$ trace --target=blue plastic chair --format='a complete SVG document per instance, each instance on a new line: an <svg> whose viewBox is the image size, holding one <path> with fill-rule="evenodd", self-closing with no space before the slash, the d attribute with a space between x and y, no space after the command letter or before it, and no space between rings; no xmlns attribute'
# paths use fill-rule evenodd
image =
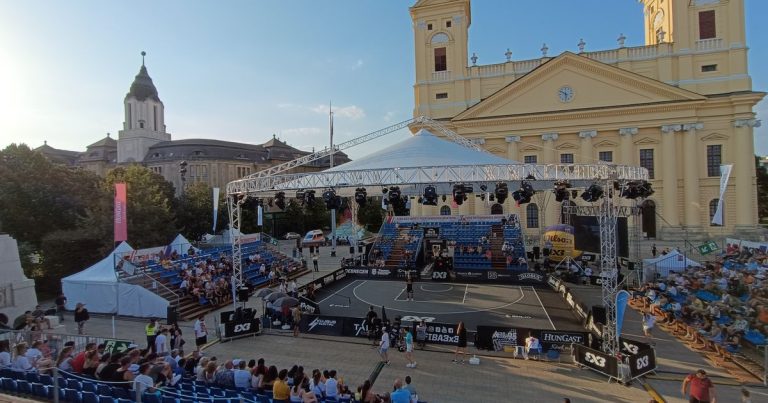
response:
<svg viewBox="0 0 768 403"><path fill-rule="evenodd" d="M67 379L66 384L66 388L70 389L79 390L82 388L81 384L78 380L74 379Z"/></svg>
<svg viewBox="0 0 768 403"><path fill-rule="evenodd" d="M97 396L94 392L90 391L82 391L81 394L81 402L84 403L98 403L99 401L98 397Z"/></svg>
<svg viewBox="0 0 768 403"><path fill-rule="evenodd" d="M100 383L98 384L97 385L97 391L96 391L98 395L110 396L111 398L111 387L107 384Z"/></svg>
<svg viewBox="0 0 768 403"><path fill-rule="evenodd" d="M176 398L172 396L163 396L162 401L162 403L176 403Z"/></svg>
<svg viewBox="0 0 768 403"><path fill-rule="evenodd" d="M27 372L25 375L26 380L31 383L39 383L40 381L40 375L36 372L31 371L33 372Z"/></svg>
<svg viewBox="0 0 768 403"><path fill-rule="evenodd" d="M83 381L81 384L81 391L86 392L91 392L95 394L96 394L97 390L97 385L92 382L87 381Z"/></svg>
<svg viewBox="0 0 768 403"><path fill-rule="evenodd" d="M52 398L52 393L50 397L49 396L48 387L40 383L33 383L31 384L32 388L32 394L38 397L47 398Z"/></svg>
<svg viewBox="0 0 768 403"><path fill-rule="evenodd" d="M98 396L99 400L99 403L115 403L115 399L111 396L104 395L100 395Z"/></svg>
<svg viewBox="0 0 768 403"><path fill-rule="evenodd" d="M32 394L32 387L30 383L26 380L18 380L16 381L18 392L24 394Z"/></svg>
<svg viewBox="0 0 768 403"><path fill-rule="evenodd" d="M145 403L160 403L160 399L157 394L151 393L144 393L142 396L142 402Z"/></svg>
<svg viewBox="0 0 768 403"><path fill-rule="evenodd" d="M53 384L53 380L52 376L44 374L40 374L42 375L39 375L39 383L41 383L44 385L48 386L52 386Z"/></svg>
<svg viewBox="0 0 768 403"><path fill-rule="evenodd" d="M67 402L74 403L81 403L81 396L78 390L72 389L66 389L65 394L65 398Z"/></svg>

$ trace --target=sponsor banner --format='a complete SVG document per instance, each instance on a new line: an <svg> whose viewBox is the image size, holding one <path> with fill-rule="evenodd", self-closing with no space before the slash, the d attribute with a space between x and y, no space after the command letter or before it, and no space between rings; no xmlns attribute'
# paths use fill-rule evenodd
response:
<svg viewBox="0 0 768 403"><path fill-rule="evenodd" d="M216 187L214 188L213 189L213 225L212 230L215 235L216 232L217 222L218 212L219 198L220 188Z"/></svg>
<svg viewBox="0 0 768 403"><path fill-rule="evenodd" d="M597 261L597 256L596 254L588 253L584 253L580 256L580 260L584 262L593 262Z"/></svg>
<svg viewBox="0 0 768 403"><path fill-rule="evenodd" d="M454 346L458 345L458 341L459 337L456 331L457 324L450 324L431 322L427 324L427 330L426 339L427 343L436 344L449 345ZM417 323L412 323L412 334L416 335L416 327Z"/></svg>
<svg viewBox="0 0 768 403"><path fill-rule="evenodd" d="M726 238L726 255L733 255L738 254L742 252L746 252L750 249L755 249L760 251L763 253L768 253L768 243L762 242L755 242L730 238Z"/></svg>
<svg viewBox="0 0 768 403"><path fill-rule="evenodd" d="M332 272L334 281L338 281L346 277L347 273L346 274L346 270L338 270L334 272Z"/></svg>
<svg viewBox="0 0 768 403"><path fill-rule="evenodd" d="M618 362L616 358L597 350L591 349L585 346L579 345L574 345L574 354L576 361L578 364L589 368L595 371L614 378L618 378Z"/></svg>
<svg viewBox="0 0 768 403"><path fill-rule="evenodd" d="M622 333L622 327L624 319L626 309L630 296L629 292L625 290L619 290L616 296L616 300L615 304L616 308L616 335L620 337Z"/></svg>
<svg viewBox="0 0 768 403"><path fill-rule="evenodd" d="M544 229L543 240L545 245L552 245L549 249L549 259L555 262L559 262L568 257L576 259L581 255L581 251L576 250L574 247L574 226L563 224L556 224L558 225L549 226Z"/></svg>
<svg viewBox="0 0 768 403"><path fill-rule="evenodd" d="M599 276L591 276L589 279L590 284L595 285L602 285L603 281L603 277ZM617 273L617 284L619 284L623 281L624 275L619 273L618 275Z"/></svg>
<svg viewBox="0 0 768 403"><path fill-rule="evenodd" d="M484 277L484 272L480 271L457 270L455 270L454 273L457 280L482 280Z"/></svg>
<svg viewBox="0 0 768 403"><path fill-rule="evenodd" d="M303 296L299 297L300 304L299 306L302 312L302 313L312 315L317 315L321 314L319 305L314 301Z"/></svg>
<svg viewBox="0 0 768 403"><path fill-rule="evenodd" d="M347 318L334 316L312 316L306 315L301 318L300 329L302 333L335 336L342 336L343 327L343 323Z"/></svg>
<svg viewBox="0 0 768 403"><path fill-rule="evenodd" d="M522 273L517 273L515 280L519 282L524 282L542 284L545 282L545 278L543 274L539 273L531 272L524 272Z"/></svg>
<svg viewBox="0 0 768 403"><path fill-rule="evenodd" d="M393 277L393 273L392 269L379 267L379 268L373 267L375 268L370 268L369 275L370 278L389 278Z"/></svg>
<svg viewBox="0 0 768 403"><path fill-rule="evenodd" d="M441 227L424 227L423 230L424 238L436 238L439 236L440 228Z"/></svg>
<svg viewBox="0 0 768 403"><path fill-rule="evenodd" d="M369 274L369 269L364 267L353 267L349 268L344 269L347 275L354 276L362 276L367 277Z"/></svg>
<svg viewBox="0 0 768 403"><path fill-rule="evenodd" d="M560 350L573 344L586 345L587 341L587 332L559 331L541 330L538 337L542 346L544 351L552 349Z"/></svg>
<svg viewBox="0 0 768 403"><path fill-rule="evenodd" d="M235 314L236 316L236 311L224 311L220 313L220 323L224 324L236 321ZM241 315L249 320L255 317L255 309L251 308L247 308L241 311Z"/></svg>
<svg viewBox="0 0 768 403"><path fill-rule="evenodd" d="M441 281L445 281L449 279L449 275L448 271L443 270L441 271L433 271L431 276L432 280Z"/></svg>
<svg viewBox="0 0 768 403"><path fill-rule="evenodd" d="M553 276L549 276L547 280L547 282L552 289L556 291L558 290L559 286L562 282L561 280Z"/></svg>
<svg viewBox="0 0 768 403"><path fill-rule="evenodd" d="M582 321L586 319L587 317L587 313L583 306L579 303L576 303L574 308L574 312L579 316Z"/></svg>
<svg viewBox="0 0 768 403"><path fill-rule="evenodd" d="M259 331L259 319L254 319L247 321L235 321L224 323L224 338L231 338L254 334Z"/></svg>
<svg viewBox="0 0 768 403"><path fill-rule="evenodd" d="M398 268L396 271L396 277L400 279L405 279L406 277L407 272L410 272L410 275L413 280L420 280L420 272L416 269L406 269Z"/></svg>
<svg viewBox="0 0 768 403"><path fill-rule="evenodd" d="M656 369L656 363L655 350L651 348L642 350L636 355L630 356L628 360L628 364L630 367L630 373L632 378L636 378L641 376Z"/></svg>
<svg viewBox="0 0 768 403"><path fill-rule="evenodd" d="M365 318L355 318L347 317L342 325L342 335L346 337L368 337L368 326Z"/></svg>
<svg viewBox="0 0 768 403"><path fill-rule="evenodd" d="M503 327L481 326L477 326L475 347L479 349L485 349L495 351L503 351L505 347L513 347L520 345L524 345L524 339L528 333L525 329Z"/></svg>
<svg viewBox="0 0 768 403"><path fill-rule="evenodd" d="M500 218L499 215L483 215L461 216L452 215L450 216L431 216L427 217L421 216L394 216L388 217L388 222L408 224L419 224L425 221L434 222L480 222L495 221L500 222Z"/></svg>
<svg viewBox="0 0 768 403"><path fill-rule="evenodd" d="M720 178L720 194L717 205L716 210L711 222L714 224L722 226L723 224L723 203L728 181L732 170L733 164L729 164L727 165L721 165L720 168L721 177Z"/></svg>
<svg viewBox="0 0 768 403"><path fill-rule="evenodd" d="M633 340L620 337L620 351L626 355L630 355L631 356L636 355L645 350L651 349L651 345Z"/></svg>
<svg viewBox="0 0 768 403"><path fill-rule="evenodd" d="M127 241L127 229L128 225L127 220L127 188L125 183L115 183L114 206L114 242Z"/></svg>

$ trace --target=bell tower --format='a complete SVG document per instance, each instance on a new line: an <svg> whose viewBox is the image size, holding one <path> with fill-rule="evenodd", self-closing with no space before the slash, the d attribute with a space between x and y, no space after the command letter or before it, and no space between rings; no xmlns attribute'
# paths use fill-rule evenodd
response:
<svg viewBox="0 0 768 403"><path fill-rule="evenodd" d="M123 130L119 130L118 145L118 163L142 162L150 146L162 141L171 141L171 135L166 130L164 119L164 106L161 100L144 63L146 52L142 52L142 66L124 99L124 112L125 118Z"/></svg>
<svg viewBox="0 0 768 403"><path fill-rule="evenodd" d="M465 76L468 57L468 30L471 23L470 0L419 0L410 9L414 33L415 47L415 106L414 115L425 114L434 117L441 117L429 110L429 105L436 100L440 103L464 98L452 88L438 91L426 83L456 81Z"/></svg>
<svg viewBox="0 0 768 403"><path fill-rule="evenodd" d="M745 33L744 0L641 0L644 6L645 45L653 45L661 43L674 43L676 50L697 49L721 39L726 46L737 45L743 46L746 42Z"/></svg>

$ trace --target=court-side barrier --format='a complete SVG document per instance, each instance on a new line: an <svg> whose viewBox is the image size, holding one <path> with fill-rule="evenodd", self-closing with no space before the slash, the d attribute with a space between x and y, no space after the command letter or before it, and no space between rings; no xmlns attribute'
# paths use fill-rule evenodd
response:
<svg viewBox="0 0 768 403"><path fill-rule="evenodd" d="M477 330L475 342L475 347L479 349L485 349L495 351L505 351L525 346L525 340L530 334L539 339L543 351L556 350L561 351L574 344L585 345L588 341L588 336L587 332L570 331L559 331L535 329L518 327L477 326Z"/></svg>
<svg viewBox="0 0 768 403"><path fill-rule="evenodd" d="M455 269L453 272L456 281L467 282L507 283L537 285L544 285L546 282L546 275L542 273L522 271L513 271L502 269L487 269L477 270ZM440 278L432 277L436 280L445 280ZM450 271L447 275L450 276Z"/></svg>

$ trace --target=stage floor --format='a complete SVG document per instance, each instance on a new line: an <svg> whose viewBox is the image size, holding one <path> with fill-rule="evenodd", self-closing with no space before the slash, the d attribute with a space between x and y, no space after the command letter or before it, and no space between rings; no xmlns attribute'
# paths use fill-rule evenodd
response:
<svg viewBox="0 0 768 403"><path fill-rule="evenodd" d="M464 321L467 328L473 329L478 325L519 327L550 330L583 330L558 293L545 289L538 289L528 286L483 284L469 283L417 282L413 283L414 301L407 300L404 281L370 280L357 279L346 282L341 282L322 290L316 297L323 315L354 317L364 317L372 305L380 316L382 306L386 308L387 317L391 320L400 315L404 321L418 321L422 319L428 322L453 323Z"/></svg>

